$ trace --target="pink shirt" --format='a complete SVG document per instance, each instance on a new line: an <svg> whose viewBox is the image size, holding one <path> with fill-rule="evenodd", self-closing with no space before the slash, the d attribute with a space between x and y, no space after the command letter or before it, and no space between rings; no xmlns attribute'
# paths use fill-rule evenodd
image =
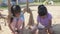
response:
<svg viewBox="0 0 60 34"><path fill-rule="evenodd" d="M18 22L16 17L14 18L13 19L13 20L11 24L12 29L15 30L15 28L21 29L23 25L23 21L25 21L21 18L19 18Z"/></svg>

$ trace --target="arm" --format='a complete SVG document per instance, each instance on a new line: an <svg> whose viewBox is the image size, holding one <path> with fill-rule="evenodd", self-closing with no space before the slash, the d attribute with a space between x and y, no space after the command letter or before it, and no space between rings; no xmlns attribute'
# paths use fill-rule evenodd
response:
<svg viewBox="0 0 60 34"><path fill-rule="evenodd" d="M52 22L52 20L49 20L49 25L51 28Z"/></svg>
<svg viewBox="0 0 60 34"><path fill-rule="evenodd" d="M52 15L50 14L48 14L49 24L50 27L52 24Z"/></svg>
<svg viewBox="0 0 60 34"><path fill-rule="evenodd" d="M37 27L39 23L39 16L37 16L37 25L36 23Z"/></svg>
<svg viewBox="0 0 60 34"><path fill-rule="evenodd" d="M9 23L9 27L12 32L13 34L14 32L14 31L11 26L11 23Z"/></svg>
<svg viewBox="0 0 60 34"><path fill-rule="evenodd" d="M37 25L39 24L37 20L36 26L39 26Z"/></svg>
<svg viewBox="0 0 60 34"><path fill-rule="evenodd" d="M24 27L25 23L23 22L22 30Z"/></svg>
<svg viewBox="0 0 60 34"><path fill-rule="evenodd" d="M11 26L11 25L13 21L13 17L11 17L9 25L10 30L13 32L14 32Z"/></svg>
<svg viewBox="0 0 60 34"><path fill-rule="evenodd" d="M52 22L52 15L49 14L48 18L49 20L49 25L51 28Z"/></svg>
<svg viewBox="0 0 60 34"><path fill-rule="evenodd" d="M11 30L14 34L14 31L11 26L13 20L12 16L9 24L10 31Z"/></svg>

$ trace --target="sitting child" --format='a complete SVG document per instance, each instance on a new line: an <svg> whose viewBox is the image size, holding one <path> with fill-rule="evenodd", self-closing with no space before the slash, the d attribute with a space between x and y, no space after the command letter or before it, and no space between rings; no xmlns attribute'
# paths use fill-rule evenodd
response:
<svg viewBox="0 0 60 34"><path fill-rule="evenodd" d="M45 33L46 32L47 32L48 29L49 34L53 34L52 28L51 24L52 26L52 17L50 13L48 13L47 8L43 5L39 5L38 8L38 13L37 20L38 24L36 25L38 25L38 29L41 30L42 29L46 29ZM44 33L44 32L43 31L43 33Z"/></svg>
<svg viewBox="0 0 60 34"><path fill-rule="evenodd" d="M22 31L24 20L24 16L22 12L21 14L21 9L19 5L13 5L11 8L11 12L13 16L11 19L11 24L10 22L9 26L13 34L22 34L23 29Z"/></svg>

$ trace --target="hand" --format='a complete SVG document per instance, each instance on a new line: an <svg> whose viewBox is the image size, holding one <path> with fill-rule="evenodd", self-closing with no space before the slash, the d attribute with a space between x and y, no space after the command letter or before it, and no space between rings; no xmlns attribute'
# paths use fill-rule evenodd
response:
<svg viewBox="0 0 60 34"><path fill-rule="evenodd" d="M10 33L14 34L16 33L12 32Z"/></svg>
<svg viewBox="0 0 60 34"><path fill-rule="evenodd" d="M17 34L17 32L12 32L12 34Z"/></svg>
<svg viewBox="0 0 60 34"><path fill-rule="evenodd" d="M18 34L16 31L15 34Z"/></svg>

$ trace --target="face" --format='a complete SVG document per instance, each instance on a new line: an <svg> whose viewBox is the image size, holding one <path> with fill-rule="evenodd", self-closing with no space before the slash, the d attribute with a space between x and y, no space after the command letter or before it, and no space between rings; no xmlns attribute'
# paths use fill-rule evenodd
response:
<svg viewBox="0 0 60 34"><path fill-rule="evenodd" d="M45 15L43 16L41 16L41 18L45 18L47 16Z"/></svg>
<svg viewBox="0 0 60 34"><path fill-rule="evenodd" d="M16 13L15 16L18 17L20 16L20 13Z"/></svg>

